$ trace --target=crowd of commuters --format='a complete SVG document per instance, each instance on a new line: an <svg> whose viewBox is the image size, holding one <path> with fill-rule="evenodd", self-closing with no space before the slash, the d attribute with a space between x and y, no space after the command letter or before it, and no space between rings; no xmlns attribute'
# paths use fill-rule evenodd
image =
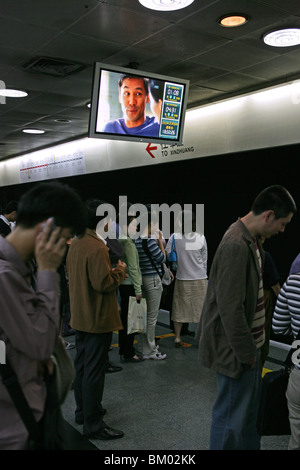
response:
<svg viewBox="0 0 300 470"><path fill-rule="evenodd" d="M297 210L293 198L283 186L270 186L257 195L249 212L231 225L224 235L214 255L209 275L207 271L208 248L205 236L198 230L194 214L182 212L167 243L150 209L147 213L148 222L143 233L137 235L138 221L136 214L128 210L126 224L98 215L97 209L104 201L92 198L84 203L73 189L58 183L41 183L23 195L18 204L14 200L6 206L0 219L0 270L1 298L0 339L6 346L6 353L37 421L42 418L46 395L43 372L51 369L49 360L61 331L63 310L60 268L67 278L68 329L75 334L76 353L74 367L75 423L83 425L83 435L90 439L108 440L122 438L125 432L110 427L104 419L106 410L101 406L113 332L118 331L120 362L141 363L146 360L161 361L168 357L159 350L155 336L157 320L162 298L162 264L167 262L171 252L175 248L177 257L171 309L175 334L174 343L176 348L182 348L182 326L191 323L196 324L200 363L216 372L217 397L213 407L209 448L219 450L260 449L260 439L256 426L263 364L267 356L271 328L275 333L292 334L296 340L300 331L300 255L295 259L287 281L280 287L278 271L270 254L263 249L263 240L283 231ZM0 377L0 449L27 449L28 433ZM287 394L291 426L290 449L300 449L300 367L296 364L291 373ZM147 306L146 333L135 335L126 333L129 297L135 297L138 302L145 297ZM112 228L119 239L110 239L109 234ZM191 220L193 224L186 226L185 220Z"/></svg>

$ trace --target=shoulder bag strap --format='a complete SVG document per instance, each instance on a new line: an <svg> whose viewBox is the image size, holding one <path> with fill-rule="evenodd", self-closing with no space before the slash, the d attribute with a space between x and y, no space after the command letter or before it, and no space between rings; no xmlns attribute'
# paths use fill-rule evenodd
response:
<svg viewBox="0 0 300 470"><path fill-rule="evenodd" d="M143 248L149 259L151 263L153 268L155 269L158 274L161 279L162 277L162 276L159 271L151 255L151 253L148 247L147 240L148 239L142 239L142 244Z"/></svg>
<svg viewBox="0 0 300 470"><path fill-rule="evenodd" d="M9 362L6 359L6 364L0 364L0 374L2 378L2 381L6 388L18 412L28 431L31 438L37 441L39 437L39 427L35 419L32 411L28 404L20 385L18 379Z"/></svg>

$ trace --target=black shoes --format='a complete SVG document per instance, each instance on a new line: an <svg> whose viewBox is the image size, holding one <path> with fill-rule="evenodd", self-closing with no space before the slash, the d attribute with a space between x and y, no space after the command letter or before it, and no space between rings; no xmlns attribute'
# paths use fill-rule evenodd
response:
<svg viewBox="0 0 300 470"><path fill-rule="evenodd" d="M121 363L136 363L141 362L144 360L142 357L136 356L138 357L133 357L127 358L123 356L120 356L120 359Z"/></svg>
<svg viewBox="0 0 300 470"><path fill-rule="evenodd" d="M112 440L113 439L122 438L125 434L121 431L116 430L108 426L106 426L106 427L92 433L86 434L84 435L89 439Z"/></svg>
<svg viewBox="0 0 300 470"><path fill-rule="evenodd" d="M122 367L118 366L115 366L109 362L108 361L106 368L105 373L112 373L117 372L123 370Z"/></svg>

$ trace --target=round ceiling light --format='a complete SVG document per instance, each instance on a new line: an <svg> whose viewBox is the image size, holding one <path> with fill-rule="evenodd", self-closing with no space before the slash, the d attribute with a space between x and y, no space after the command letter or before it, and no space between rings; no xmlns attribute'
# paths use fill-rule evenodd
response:
<svg viewBox="0 0 300 470"><path fill-rule="evenodd" d="M2 88L4 89L0 89L0 96L2 96L16 98L28 96L28 93L24 91L15 89L10 89Z"/></svg>
<svg viewBox="0 0 300 470"><path fill-rule="evenodd" d="M162 11L171 11L181 9L186 7L193 3L194 0L139 0L139 1L144 7L155 10Z"/></svg>
<svg viewBox="0 0 300 470"><path fill-rule="evenodd" d="M289 47L293 46L300 45L300 28L286 28L279 30L264 34L263 39L266 45L277 47Z"/></svg>
<svg viewBox="0 0 300 470"><path fill-rule="evenodd" d="M218 21L221 26L228 27L235 27L240 26L246 23L247 22L247 18L245 15L237 14L230 14L232 15L227 15L220 18L219 19Z"/></svg>
<svg viewBox="0 0 300 470"><path fill-rule="evenodd" d="M30 134L41 134L45 133L45 131L41 129L27 128L25 129L23 129L22 132Z"/></svg>

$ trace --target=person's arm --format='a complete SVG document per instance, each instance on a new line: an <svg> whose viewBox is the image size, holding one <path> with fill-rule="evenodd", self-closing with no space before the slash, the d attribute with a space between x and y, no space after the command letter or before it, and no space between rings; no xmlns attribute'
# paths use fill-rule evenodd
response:
<svg viewBox="0 0 300 470"><path fill-rule="evenodd" d="M141 288L142 281L140 269L139 264L139 260L136 248L134 244L130 242L131 243L126 243L125 248L125 253L127 264L127 270L130 277L133 283L134 288L136 297L139 299L142 297L142 286Z"/></svg>
<svg viewBox="0 0 300 470"><path fill-rule="evenodd" d="M276 296L277 298L281 289L281 287L279 283L276 284L271 286L271 287L273 291Z"/></svg>
<svg viewBox="0 0 300 470"><path fill-rule="evenodd" d="M0 327L13 347L25 355L37 360L45 360L49 358L53 351L59 328L59 306L60 294L59 277L58 273L51 271L38 271L36 278L36 292L34 292L25 280L21 277L19 273L13 270L7 270L1 273L0 282L1 299L0 300L1 310Z"/></svg>
<svg viewBox="0 0 300 470"><path fill-rule="evenodd" d="M155 263L158 265L166 261L166 257L165 250L163 246L161 238L158 238L158 243L153 239L148 239L147 242L148 248L150 252Z"/></svg>
<svg viewBox="0 0 300 470"><path fill-rule="evenodd" d="M289 295L289 278L283 285L278 296L273 314L272 323L272 328L275 334L279 334L288 335L292 334L291 319L291 313L289 309L288 299ZM300 278L293 280L293 290L292 294L293 300L293 304L295 309L300 309Z"/></svg>
<svg viewBox="0 0 300 470"><path fill-rule="evenodd" d="M167 257L168 257L171 252L172 248L173 239L174 237L174 233L169 239L166 246L165 250Z"/></svg>
<svg viewBox="0 0 300 470"><path fill-rule="evenodd" d="M205 237L204 238L204 243L202 248L201 249L201 254L203 262L204 267L206 272L207 272L207 266L208 256L208 252L207 243Z"/></svg>
<svg viewBox="0 0 300 470"><path fill-rule="evenodd" d="M247 281L247 274L248 252L242 245L234 243L227 243L219 252L218 258L217 277L214 281L214 285L221 323L220 333L225 332L228 341L239 361L244 364L252 364L256 356L256 349L248 322L246 317L245 306Z"/></svg>
<svg viewBox="0 0 300 470"><path fill-rule="evenodd" d="M92 251L88 259L87 266L89 278L92 286L94 290L103 293L112 291L117 289L120 284L126 277L126 264L119 260L115 267L112 270L109 258L108 250L102 241L101 243L102 245L97 247L97 249Z"/></svg>

